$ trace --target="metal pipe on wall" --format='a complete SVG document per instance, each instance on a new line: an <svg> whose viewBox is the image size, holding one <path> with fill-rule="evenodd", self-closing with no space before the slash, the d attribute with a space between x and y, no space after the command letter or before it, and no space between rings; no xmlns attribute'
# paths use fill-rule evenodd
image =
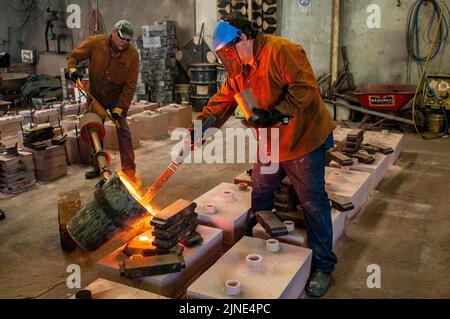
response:
<svg viewBox="0 0 450 319"><path fill-rule="evenodd" d="M331 85L335 82L337 78L339 70L339 57L340 35L340 21L341 11L340 13L341 5L341 0L333 0L333 4L332 27L332 41L331 64Z"/></svg>

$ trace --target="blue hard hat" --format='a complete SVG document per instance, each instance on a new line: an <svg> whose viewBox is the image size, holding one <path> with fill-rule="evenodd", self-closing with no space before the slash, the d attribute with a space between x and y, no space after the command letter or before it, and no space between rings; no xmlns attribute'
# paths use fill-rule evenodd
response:
<svg viewBox="0 0 450 319"><path fill-rule="evenodd" d="M242 31L223 20L220 20L217 25L214 32L213 36L213 40L214 50L218 51L230 43L237 38L241 37Z"/></svg>

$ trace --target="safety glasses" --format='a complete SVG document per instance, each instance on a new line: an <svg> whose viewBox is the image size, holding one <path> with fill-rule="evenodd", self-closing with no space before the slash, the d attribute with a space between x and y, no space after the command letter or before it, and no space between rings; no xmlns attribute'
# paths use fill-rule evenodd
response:
<svg viewBox="0 0 450 319"><path fill-rule="evenodd" d="M131 40L121 37L119 32L117 32L118 37L123 41L131 42L129 41Z"/></svg>

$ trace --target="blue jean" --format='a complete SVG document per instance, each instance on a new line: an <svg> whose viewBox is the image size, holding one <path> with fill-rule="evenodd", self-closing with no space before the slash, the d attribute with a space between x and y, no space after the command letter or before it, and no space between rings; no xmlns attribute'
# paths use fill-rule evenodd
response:
<svg viewBox="0 0 450 319"><path fill-rule="evenodd" d="M131 170L135 170L136 165L135 164L135 157L132 140L131 133L126 119L128 114L125 111L120 118L119 123L121 128L116 128L117 135L120 154L121 166L123 171ZM114 107L107 107L111 111ZM102 145L103 148L103 142Z"/></svg>
<svg viewBox="0 0 450 319"><path fill-rule="evenodd" d="M135 164L135 156L133 148L133 144L130 130L126 118L128 114L124 113L119 120L120 128L116 128L116 132L117 134L120 153L121 165L123 171L131 170L135 170L136 165Z"/></svg>
<svg viewBox="0 0 450 319"><path fill-rule="evenodd" d="M273 210L273 192L280 187L281 181L288 176L304 209L305 222L309 245L313 252L312 264L312 268L321 272L330 273L334 270L334 267L337 262L337 258L332 249L333 233L331 215L331 208L328 196L325 190L325 171L326 149L333 144L332 134L327 141L315 150L304 156L289 161L281 162L277 172L272 174L261 174L261 167L268 164L255 163L253 168L252 179L253 188L252 197L252 212Z"/></svg>

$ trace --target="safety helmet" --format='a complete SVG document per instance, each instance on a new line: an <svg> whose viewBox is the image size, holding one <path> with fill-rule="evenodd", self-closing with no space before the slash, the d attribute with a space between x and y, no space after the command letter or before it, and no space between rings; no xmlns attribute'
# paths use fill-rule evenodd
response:
<svg viewBox="0 0 450 319"><path fill-rule="evenodd" d="M242 31L223 20L220 20L216 27L213 35L213 39L214 51L218 51L242 35Z"/></svg>

